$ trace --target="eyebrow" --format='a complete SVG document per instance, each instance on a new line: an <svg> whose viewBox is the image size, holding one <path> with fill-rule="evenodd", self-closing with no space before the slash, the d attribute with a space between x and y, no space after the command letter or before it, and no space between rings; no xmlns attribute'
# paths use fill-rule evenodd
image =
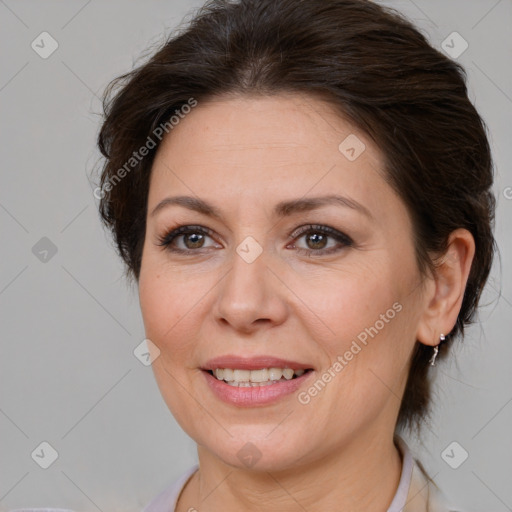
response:
<svg viewBox="0 0 512 512"><path fill-rule="evenodd" d="M277 204L274 208L273 216L282 217L290 216L296 213L311 211L326 206L332 205L351 208L363 214L373 220L373 216L367 208L355 200L345 196L335 195L328 195L310 198L302 198L293 200L283 201ZM159 202L149 216L154 216L159 211L171 205L177 205L220 220L223 220L222 212L216 207L204 200L196 197L188 196L177 196L173 197L168 197Z"/></svg>

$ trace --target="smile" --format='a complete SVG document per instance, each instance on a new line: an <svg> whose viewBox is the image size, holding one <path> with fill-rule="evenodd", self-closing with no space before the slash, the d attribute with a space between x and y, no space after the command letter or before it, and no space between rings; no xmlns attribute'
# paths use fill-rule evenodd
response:
<svg viewBox="0 0 512 512"><path fill-rule="evenodd" d="M215 397L225 403L239 407L260 407L273 404L298 391L315 371L309 370L271 367L254 370L246 370L223 368L212 370L203 370L202 373L205 377L207 385Z"/></svg>
<svg viewBox="0 0 512 512"><path fill-rule="evenodd" d="M219 380L223 381L232 386L245 387L251 387L271 385L280 382L291 380L304 374L307 370L301 369L294 370L290 368L279 368L273 367L254 370L219 368L209 372Z"/></svg>

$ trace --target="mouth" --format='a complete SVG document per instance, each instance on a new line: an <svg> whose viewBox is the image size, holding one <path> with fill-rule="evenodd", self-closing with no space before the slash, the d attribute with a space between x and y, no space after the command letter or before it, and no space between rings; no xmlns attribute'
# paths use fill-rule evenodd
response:
<svg viewBox="0 0 512 512"><path fill-rule="evenodd" d="M207 370L203 370L216 379L223 382L228 385L234 387L254 387L269 386L294 380L314 370L312 368L304 369L299 369L274 367L249 370L237 368L219 368Z"/></svg>
<svg viewBox="0 0 512 512"><path fill-rule="evenodd" d="M308 381L315 370L312 366L294 361L268 356L242 357L234 355L226 355L210 360L201 367L207 385L214 397L225 403L238 407L261 407L271 405L292 395Z"/></svg>

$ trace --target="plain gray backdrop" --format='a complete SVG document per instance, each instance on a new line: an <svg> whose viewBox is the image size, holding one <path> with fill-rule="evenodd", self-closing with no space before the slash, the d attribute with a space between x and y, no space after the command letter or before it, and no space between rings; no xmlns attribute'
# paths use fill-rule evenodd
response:
<svg viewBox="0 0 512 512"><path fill-rule="evenodd" d="M122 266L101 226L90 176L99 159L95 144L101 118L100 94L112 78L131 69L147 48L160 42L200 0L102 1L50 1L0 0L1 39L0 118L2 133L0 204L1 242L0 296L1 331L0 376L0 511L26 507L60 507L82 512L139 511L149 500L196 461L195 443L181 431L161 398L150 367L144 366L132 353L145 337L136 291L122 282ZM512 406L510 320L512 313L511 265L512 175L511 171L512 71L512 0L398 0L382 2L404 12L439 49L447 38L456 49L468 48L456 58L467 69L470 97L488 125L496 166L495 192L498 200L496 231L502 264L496 261L483 299L479 322L469 329L464 344L456 343L453 361L436 367L435 415L432 427L426 427L420 440L408 437L411 447L446 495L467 512L502 512L512 510ZM58 458L46 469L40 466L51 462L52 454ZM446 448L456 462L442 455Z"/></svg>

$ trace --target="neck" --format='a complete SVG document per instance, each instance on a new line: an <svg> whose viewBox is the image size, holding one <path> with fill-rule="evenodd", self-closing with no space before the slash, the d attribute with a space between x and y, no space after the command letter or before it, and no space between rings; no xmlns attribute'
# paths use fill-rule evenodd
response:
<svg viewBox="0 0 512 512"><path fill-rule="evenodd" d="M198 448L200 469L191 479L180 497L177 512L186 511L194 508L201 512L206 512L222 510L226 512L245 511L287 512L292 509L315 510L344 510L354 512L380 512L387 509L395 494L400 479L402 462L399 452L391 439L373 435L361 436L359 432L358 436L338 450L332 450L330 454L304 466L278 471L257 471L234 468L225 464L216 456L202 447Z"/></svg>

